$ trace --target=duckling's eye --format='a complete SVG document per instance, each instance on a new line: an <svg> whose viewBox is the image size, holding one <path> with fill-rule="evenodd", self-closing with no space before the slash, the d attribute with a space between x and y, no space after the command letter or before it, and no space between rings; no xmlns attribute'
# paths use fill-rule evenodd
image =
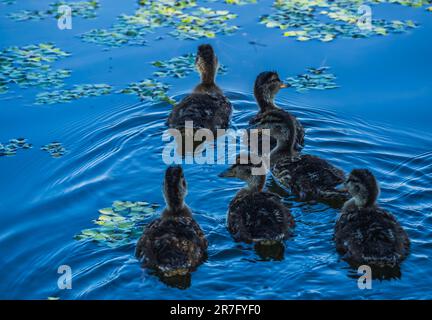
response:
<svg viewBox="0 0 432 320"><path fill-rule="evenodd" d="M358 192L360 191L360 188L357 184L354 188L355 191Z"/></svg>

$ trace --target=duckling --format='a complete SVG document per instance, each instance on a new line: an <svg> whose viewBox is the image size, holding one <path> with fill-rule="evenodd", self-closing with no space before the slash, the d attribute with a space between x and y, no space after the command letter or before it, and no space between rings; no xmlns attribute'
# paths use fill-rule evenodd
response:
<svg viewBox="0 0 432 320"><path fill-rule="evenodd" d="M254 86L254 95L259 106L260 110L257 115L250 119L249 123L252 124L258 121L261 116L266 112L272 110L276 110L285 112L289 114L294 120L296 124L296 142L295 149L300 152L304 147L304 140L305 132L304 128L300 122L292 115L276 106L274 102L274 98L281 88L286 88L290 86L282 82L279 77L278 73L274 72L267 71L259 74L256 79ZM273 142L272 147L275 146Z"/></svg>
<svg viewBox="0 0 432 320"><path fill-rule="evenodd" d="M266 179L266 175L253 175L252 170L253 166L251 162L243 165L240 160L241 156L236 157L236 163L225 171L219 174L220 177L233 177L238 178L246 182L247 186L238 191L230 203L228 213L227 221L228 229L235 241L242 241L248 243L254 243L264 245L272 245L285 239L291 235L294 226L294 222L289 209L282 204L279 196L272 193L263 191Z"/></svg>
<svg viewBox="0 0 432 320"><path fill-rule="evenodd" d="M166 170L163 190L166 203L166 207L163 211L161 217L156 219L147 226L137 244L135 254L137 258L143 262L145 266L154 269L164 276L168 277L184 275L192 271L205 260L206 257L208 244L203 232L198 224L193 220L191 209L184 203L184 199L187 193L187 187L182 168L179 166L171 166Z"/></svg>
<svg viewBox="0 0 432 320"><path fill-rule="evenodd" d="M342 254L345 260L355 265L360 265L364 264L372 266L383 267L397 267L401 261L405 259L409 253L410 241L407 234L393 215L378 206L376 202L379 195L379 186L373 174L368 169L355 169L350 174L346 182L346 186L352 198L345 203L340 216L336 223L334 236L337 251Z"/></svg>
<svg viewBox="0 0 432 320"><path fill-rule="evenodd" d="M344 172L331 164L325 160L313 155L309 155L299 154L295 149L295 145L297 128L295 119L289 114L281 110L270 110L262 114L254 125L259 128L269 128L272 136L277 140L277 144L270 154L270 168L273 175L281 185L291 190L291 192L302 200L332 200L335 198L347 199L347 193L335 188L344 182Z"/></svg>
<svg viewBox="0 0 432 320"><path fill-rule="evenodd" d="M217 129L227 129L232 111L232 106L230 102L224 95L222 91L215 83L215 79L219 65L218 60L211 45L207 44L202 44L198 48L195 64L201 76L201 83L194 88L193 92L176 105L169 116L166 124L171 128L184 129L186 121L193 121L193 125L194 129L198 129L202 128L211 130L215 134Z"/></svg>

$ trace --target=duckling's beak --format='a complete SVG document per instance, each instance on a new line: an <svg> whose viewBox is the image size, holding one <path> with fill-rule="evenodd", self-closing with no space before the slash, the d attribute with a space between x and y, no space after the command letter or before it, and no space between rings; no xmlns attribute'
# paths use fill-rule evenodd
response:
<svg viewBox="0 0 432 320"><path fill-rule="evenodd" d="M285 83L281 83L280 86L281 90L283 88L287 88L291 86L290 84Z"/></svg>
<svg viewBox="0 0 432 320"><path fill-rule="evenodd" d="M224 178L231 177L235 177L234 173L232 169L233 168L228 168L228 169L224 171L219 174L218 173L218 177L226 177Z"/></svg>

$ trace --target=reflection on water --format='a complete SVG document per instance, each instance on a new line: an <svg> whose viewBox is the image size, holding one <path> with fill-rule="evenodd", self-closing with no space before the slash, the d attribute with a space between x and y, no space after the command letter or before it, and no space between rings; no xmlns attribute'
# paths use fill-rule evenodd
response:
<svg viewBox="0 0 432 320"><path fill-rule="evenodd" d="M284 256L285 246L283 243L279 242L278 243L267 245L260 244L258 243L254 245L254 248L257 254L261 259L265 261L272 260L280 261L284 259Z"/></svg>
<svg viewBox="0 0 432 320"><path fill-rule="evenodd" d="M170 287L184 290L190 287L191 285L191 275L192 274L188 273L184 275L177 275L169 277L166 277L162 275L156 274L157 277L165 284Z"/></svg>

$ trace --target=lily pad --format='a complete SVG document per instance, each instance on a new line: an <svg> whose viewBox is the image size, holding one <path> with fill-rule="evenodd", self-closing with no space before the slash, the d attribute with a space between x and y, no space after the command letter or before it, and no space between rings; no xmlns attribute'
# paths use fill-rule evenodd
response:
<svg viewBox="0 0 432 320"><path fill-rule="evenodd" d="M71 7L73 17L82 17L86 19L92 18L96 18L96 11L100 5L98 1L83 1L73 2L59 1L49 5L49 9L45 10L24 10L9 14L8 16L12 19L16 21L39 20L45 19L50 17L57 18L59 17L58 8L63 5Z"/></svg>
<svg viewBox="0 0 432 320"><path fill-rule="evenodd" d="M178 56L165 61L153 61L151 64L157 68L159 70L152 74L157 77L164 77L183 78L187 76L191 73L196 70L195 65L196 54L183 54L185 55ZM219 74L226 74L227 69L224 65L220 65L218 71Z"/></svg>
<svg viewBox="0 0 432 320"><path fill-rule="evenodd" d="M144 101L157 102L166 102L170 104L175 104L175 101L168 96L167 92L169 88L169 85L150 79L146 79L139 82L135 82L128 85L128 87L117 92L127 94L133 94L137 95L140 99Z"/></svg>
<svg viewBox="0 0 432 320"><path fill-rule="evenodd" d="M44 92L37 94L36 99L36 104L44 104L67 103L71 102L74 100L87 97L94 97L109 94L112 92L112 86L105 84L84 84L82 85L74 85L73 89L57 90L56 91Z"/></svg>
<svg viewBox="0 0 432 320"><path fill-rule="evenodd" d="M79 234L75 236L75 239L80 241L89 240L93 241L101 245L105 245L111 247L117 247L131 243L134 243L142 233L144 224L151 219L156 212L156 208L160 205L146 202L119 201L115 201L110 208L104 208L99 210L100 216L92 222L98 226L94 228L82 230Z"/></svg>
<svg viewBox="0 0 432 320"><path fill-rule="evenodd" d="M407 6L415 7L422 6L430 2L430 0L412 0L408 1L404 0L358 0L354 1L334 0L316 0L312 1L304 0L295 0L291 1L275 0L273 6L273 13L261 16L260 23L269 28L277 28L283 31L283 36L288 37L294 37L299 41L318 40L324 42L329 42L339 37L352 38L365 38L377 35L384 36L393 33L401 33L413 28L418 27L416 23L410 20L403 21L395 20L390 21L383 19L372 19L370 28L360 27L358 22L362 15L358 13L359 6L366 5L371 6L386 3L394 3Z"/></svg>
<svg viewBox="0 0 432 320"><path fill-rule="evenodd" d="M29 144L25 138L15 138L17 139L12 139L8 142L10 143L4 144L0 143L0 156L12 156L16 155L17 151L20 149L31 149L33 145Z"/></svg>
<svg viewBox="0 0 432 320"><path fill-rule="evenodd" d="M41 150L48 152L53 158L57 158L61 157L67 152L60 142L54 142L50 143L41 147Z"/></svg>
<svg viewBox="0 0 432 320"><path fill-rule="evenodd" d="M70 55L49 43L42 43L37 45L32 45L20 47L15 46L6 48L0 51L0 93L6 93L11 84L16 84L22 87L38 86L43 87L61 87L64 79L70 76L71 72L64 69L52 70L50 64L59 59Z"/></svg>
<svg viewBox="0 0 432 320"><path fill-rule="evenodd" d="M324 90L338 88L339 86L335 84L336 76L326 71L330 68L328 67L322 67L318 68L308 68L308 73L298 75L294 77L290 77L285 80L291 87L295 88L297 92L305 92L312 89L317 90Z"/></svg>

